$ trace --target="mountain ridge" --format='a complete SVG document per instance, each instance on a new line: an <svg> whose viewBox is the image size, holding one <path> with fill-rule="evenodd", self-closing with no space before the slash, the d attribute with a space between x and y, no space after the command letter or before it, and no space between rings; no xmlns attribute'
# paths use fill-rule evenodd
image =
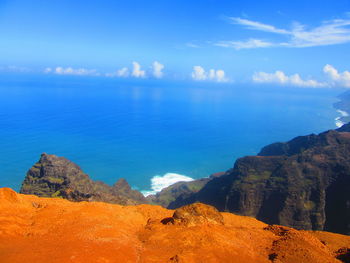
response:
<svg viewBox="0 0 350 263"><path fill-rule="evenodd" d="M274 143L263 148L258 156L248 156L238 159L233 168L227 171L225 175L214 179L207 183L201 190L182 200L176 200L172 203L172 207L177 207L198 201L214 206L220 210L255 217L267 223L284 225L300 229L324 230L346 234L350 234L350 209L347 204L350 200L350 196L347 190L350 185L350 123L336 130L330 130L316 135L300 136L286 143Z"/></svg>
<svg viewBox="0 0 350 263"><path fill-rule="evenodd" d="M214 206L220 211L231 212L242 215L255 217L266 223L284 225L298 229L315 230L323 230L350 235L350 209L347 204L350 200L350 195L347 190L350 186L350 123L338 129L304 136L299 136L287 142L274 143L263 147L258 155L239 158L235 163L234 167L225 172L210 178L204 178L189 182L179 182L146 199L137 190L132 190L125 180L121 180L112 187L100 182L94 182L73 163L64 158L51 155L43 154L40 160L28 172L21 189L21 193L52 197L60 197L75 201L101 201L122 204L132 204L149 203L156 204L173 209L196 202L200 202Z"/></svg>

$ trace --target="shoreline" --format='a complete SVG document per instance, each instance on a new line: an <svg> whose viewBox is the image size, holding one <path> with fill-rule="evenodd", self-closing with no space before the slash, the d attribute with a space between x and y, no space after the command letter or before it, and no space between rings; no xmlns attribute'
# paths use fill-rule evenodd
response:
<svg viewBox="0 0 350 263"><path fill-rule="evenodd" d="M346 120L348 116L349 118L349 113L345 111L338 109L335 110L339 113L340 113L340 116L335 118L335 125L339 128L343 126L343 125L347 123L345 120L345 118Z"/></svg>
<svg viewBox="0 0 350 263"><path fill-rule="evenodd" d="M171 172L169 172L163 175L155 175L150 179L151 183L151 188L144 190L139 190L145 197L155 195L160 192L164 189L175 184L179 182L188 182L196 180L196 179L184 175ZM339 116L334 119L335 125L338 129L350 121L350 91L345 91L347 92L341 93L338 97L340 101L333 103L333 107L339 115ZM132 189L137 189L136 187Z"/></svg>
<svg viewBox="0 0 350 263"><path fill-rule="evenodd" d="M339 128L343 126L345 124L349 122L350 122L350 92L348 91L346 91L338 96L338 97L340 100L339 101L334 103L333 106L340 115L341 116L336 117L335 120L335 125Z"/></svg>

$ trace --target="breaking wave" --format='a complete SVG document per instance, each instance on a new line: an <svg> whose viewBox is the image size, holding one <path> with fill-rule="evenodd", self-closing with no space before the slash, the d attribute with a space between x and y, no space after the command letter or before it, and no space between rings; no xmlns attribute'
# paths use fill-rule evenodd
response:
<svg viewBox="0 0 350 263"><path fill-rule="evenodd" d="M183 175L175 173L167 173L162 176L158 175L154 176L151 180L151 189L153 190L145 190L140 192L145 196L152 195L150 194L155 194L165 188L177 182L182 181L186 181L186 182L195 180L193 178Z"/></svg>
<svg viewBox="0 0 350 263"><path fill-rule="evenodd" d="M335 118L335 124L338 128L342 127L345 123L341 120L343 117L347 117L350 115L345 111L343 111L338 109L337 112L340 113L341 116Z"/></svg>

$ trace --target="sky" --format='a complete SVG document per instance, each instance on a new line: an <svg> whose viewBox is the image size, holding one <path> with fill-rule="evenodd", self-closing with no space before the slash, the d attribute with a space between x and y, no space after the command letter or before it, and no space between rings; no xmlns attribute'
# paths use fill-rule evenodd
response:
<svg viewBox="0 0 350 263"><path fill-rule="evenodd" d="M339 86L350 88L350 0L341 0L249 1L203 0L199 1L179 0L148 1L140 0L101 0L97 1L69 0L0 0L0 71L65 75L89 75L99 77L124 78L144 78L180 80L188 79L193 81L230 83L235 82L270 83L318 88Z"/></svg>

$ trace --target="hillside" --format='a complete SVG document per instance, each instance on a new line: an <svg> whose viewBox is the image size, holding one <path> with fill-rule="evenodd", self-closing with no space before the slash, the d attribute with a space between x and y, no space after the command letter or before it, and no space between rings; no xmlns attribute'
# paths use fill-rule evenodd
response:
<svg viewBox="0 0 350 263"><path fill-rule="evenodd" d="M102 182L91 180L89 176L82 171L79 166L65 158L50 154L43 153L38 162L33 165L28 171L20 189L20 193L27 194L32 194L43 197L58 197L67 199L73 201L98 201L128 205L146 203L148 202L141 193L131 188L125 179L119 179L112 187Z"/></svg>
<svg viewBox="0 0 350 263"><path fill-rule="evenodd" d="M71 202L67 200L55 198L42 198L31 195L20 195L8 188L0 188L0 261L4 263L43 262L47 263L76 262L118 262L122 263L149 262L184 262L188 263L203 262L283 262L287 263L320 262L340 262L337 258L347 261L350 244L350 237L324 232L309 232L273 225L268 225L253 218L218 212L215 208L201 204L194 204L174 211L151 205L123 206L98 202Z"/></svg>
<svg viewBox="0 0 350 263"><path fill-rule="evenodd" d="M270 224L279 224L300 229L324 230L346 234L350 234L350 210L349 206L350 198L350 147L350 123L339 129L327 131L318 135L313 134L306 136L301 136L285 143L275 143L263 148L258 156L249 156L238 159L233 168L224 175L210 181L199 191L184 199L179 198L172 203L172 207L177 207L197 201L212 205L221 211L227 211L242 215L251 216Z"/></svg>
<svg viewBox="0 0 350 263"><path fill-rule="evenodd" d="M350 209L348 205L350 201L350 140L350 123L336 130L331 130L318 134L297 137L288 142L280 143L274 143L263 148L257 156L249 156L238 159L233 168L223 173L219 173L207 178L200 179L190 182L179 182L164 189L155 195L144 198L140 192L131 189L127 182L123 178L112 186L99 182L92 181L77 165L64 158L53 155L43 154L40 159L28 172L21 189L21 193L28 194L33 194L44 197L59 197L74 201L100 201L125 205L148 203L159 205L172 209L196 202L201 202L214 206L220 211L232 212L237 214L254 217L269 224L277 224L307 230L324 230L337 233L350 234Z"/></svg>

